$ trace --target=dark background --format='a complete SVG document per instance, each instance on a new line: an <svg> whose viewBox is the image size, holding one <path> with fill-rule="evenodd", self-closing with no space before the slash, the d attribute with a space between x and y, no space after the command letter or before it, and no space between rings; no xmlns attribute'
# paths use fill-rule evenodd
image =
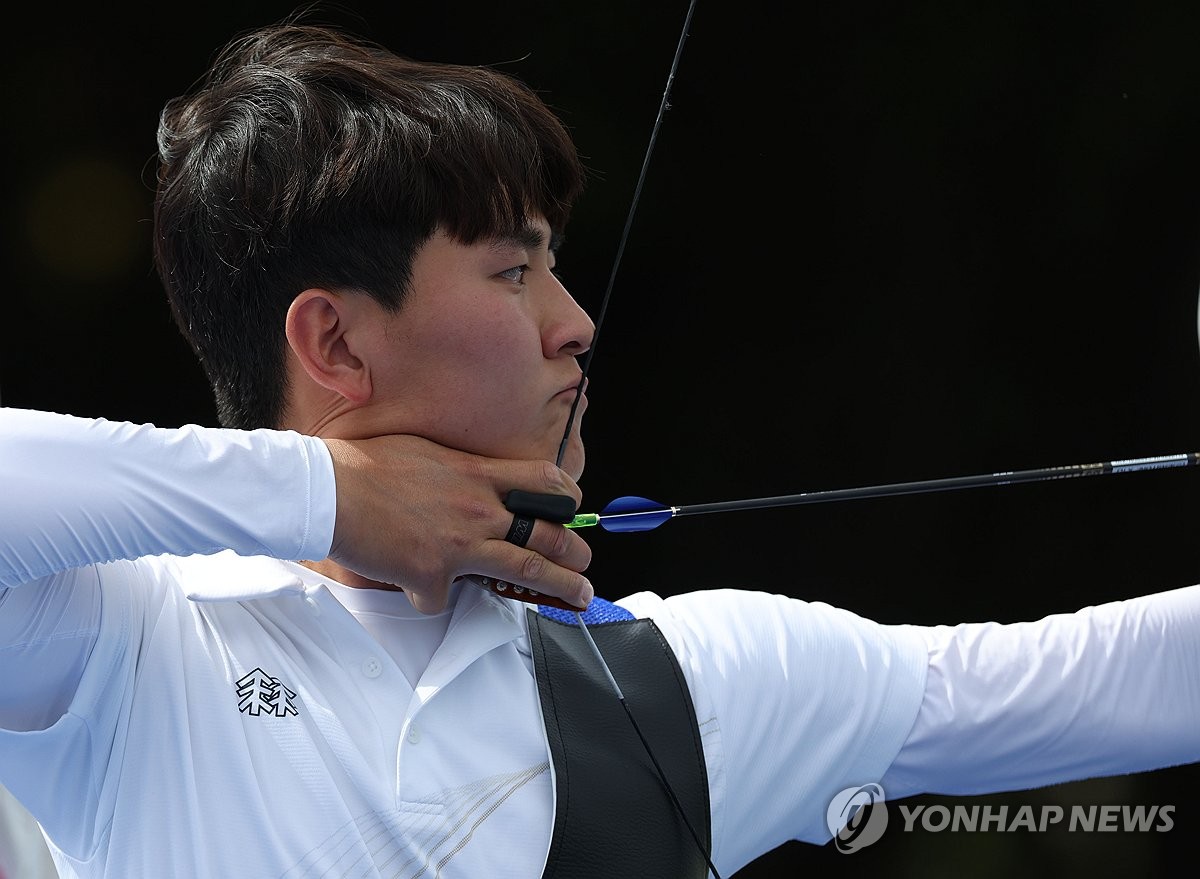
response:
<svg viewBox="0 0 1200 879"><path fill-rule="evenodd" d="M791 3L745 0L699 3L592 368L585 495L591 509L625 493L681 504L1200 450L1200 379L1196 319L1200 258L1200 3L1016 1ZM4 404L161 424L216 423L209 390L173 325L150 261L151 188L156 117L165 100L187 90L226 38L289 13L294 5L243 0L193 7L27 8L32 25L7 28L5 65L4 334L0 382ZM645 535L591 534L596 590L611 599L647 587L664 594L733 584L837 604L884 622L1014 621L1200 581L1194 537L1200 504L1200 473L1173 471L681 519ZM441 5L367 2L325 7L322 16L423 60L499 64L540 90L571 128L593 176L559 259L568 285L592 314L600 306L687 2L489 0ZM795 842L759 859L739 879L833 871L841 875L1162 874L1170 854L1190 861L1200 813L1193 796L1200 773L1190 767L991 798L921 798L928 803L1175 805L1171 833L902 833L899 814L881 842L852 856Z"/></svg>

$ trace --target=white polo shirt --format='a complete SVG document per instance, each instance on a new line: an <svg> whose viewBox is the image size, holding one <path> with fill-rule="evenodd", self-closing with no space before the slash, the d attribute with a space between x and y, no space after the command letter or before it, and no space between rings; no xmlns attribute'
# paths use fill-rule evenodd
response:
<svg viewBox="0 0 1200 879"><path fill-rule="evenodd" d="M299 565L223 554L185 559L165 557L97 566L13 589L4 597L3 620L23 622L30 646L9 670L36 682L41 661L51 650L87 651L86 664L62 714L45 729L0 733L0 773L39 818L60 851L57 861L64 876L334 876L489 875L489 864L512 865L512 876L540 875L553 825L554 784L526 638L523 606L475 588L462 590L444 640L415 688L314 574ZM734 701L747 716L727 719L738 736L726 742L722 713L707 684L690 674L711 781L717 865L732 870L728 852L770 849L792 835L825 839L824 803L847 783L880 777L902 742L920 701L923 648L862 639L854 668L833 676L832 638L850 635L854 627L831 609L813 613L813 646L824 659L791 681L798 696L791 700L770 686L771 674L750 674L757 650L742 651ZM779 776L780 741L785 732L795 743L791 773ZM748 815L727 815L729 797L756 802Z"/></svg>
<svg viewBox="0 0 1200 879"><path fill-rule="evenodd" d="M541 875L553 827L554 783L527 642L524 605L467 585L460 590L444 636L414 688L378 642L305 566L268 557L313 558L326 551L332 532L332 469L320 441L280 432L171 431L0 410L0 587L0 700L0 778L46 828L63 876L322 877ZM1131 771L1199 757L1200 688L1186 686L1200 640L1200 592L1188 589L1025 625L925 629L879 625L839 609L762 592L715 590L665 599L644 592L619 602L637 616L654 618L680 662L695 705L709 777L714 861L725 876L788 839L826 842L825 808L837 791L882 779L909 793L949 784L998 790L1106 771ZM1125 698L1138 709L1121 730L1105 712Z"/></svg>

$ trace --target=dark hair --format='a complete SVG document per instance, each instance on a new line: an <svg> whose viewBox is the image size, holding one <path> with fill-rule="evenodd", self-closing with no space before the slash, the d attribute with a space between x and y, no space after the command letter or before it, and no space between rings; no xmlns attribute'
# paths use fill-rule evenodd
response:
<svg viewBox="0 0 1200 879"><path fill-rule="evenodd" d="M240 36L222 50L198 89L165 105L158 129L159 162L154 235L155 262L179 327L199 357L212 386L221 423L232 428L277 427L282 416L286 391L284 318L292 298L310 286L363 292L391 310L402 306L415 251L439 228L466 244L524 227L528 213L541 212L554 232L561 232L584 182L581 164L565 127L528 86L493 69L420 62L400 57L377 45L325 27L285 23Z"/></svg>

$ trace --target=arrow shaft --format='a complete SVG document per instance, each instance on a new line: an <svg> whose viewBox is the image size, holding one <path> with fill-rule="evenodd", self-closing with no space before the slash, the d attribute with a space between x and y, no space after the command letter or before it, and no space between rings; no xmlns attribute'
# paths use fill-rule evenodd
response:
<svg viewBox="0 0 1200 879"><path fill-rule="evenodd" d="M663 511L670 511L670 517L758 509L837 501L945 491L989 486L1054 480L1200 465L1200 452L1142 458L993 473L970 476L915 481L720 502L662 507L656 510L599 514L600 523L616 520L635 521L637 517L661 516Z"/></svg>

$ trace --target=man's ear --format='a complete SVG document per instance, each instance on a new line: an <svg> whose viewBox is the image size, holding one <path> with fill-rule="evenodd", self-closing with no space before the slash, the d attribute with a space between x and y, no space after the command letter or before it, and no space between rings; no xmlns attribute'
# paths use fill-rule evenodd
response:
<svg viewBox="0 0 1200 879"><path fill-rule="evenodd" d="M356 350L358 337L355 332L355 320L361 310L350 297L319 288L310 288L297 295L290 305L285 320L285 332L288 343L299 366L314 383L355 403L363 403L371 398L372 382L368 364Z"/></svg>

